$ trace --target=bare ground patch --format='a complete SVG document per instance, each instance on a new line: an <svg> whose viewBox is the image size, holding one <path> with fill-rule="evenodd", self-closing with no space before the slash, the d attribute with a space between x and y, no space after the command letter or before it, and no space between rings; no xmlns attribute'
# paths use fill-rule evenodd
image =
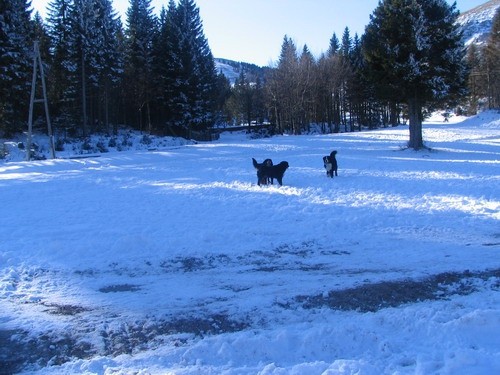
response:
<svg viewBox="0 0 500 375"><path fill-rule="evenodd" d="M35 337L25 330L0 330L0 374L13 374L31 367L35 368L62 364L76 358L81 359L87 359L96 355L111 356L136 353L168 342L172 345L182 345L185 339L176 336L188 333L192 337L199 337L243 330L249 327L248 323L231 319L228 315L216 314L208 317L187 317L178 319L125 323L113 328L109 328L97 333L102 345L97 348L83 337L78 337L74 334L57 332Z"/></svg>
<svg viewBox="0 0 500 375"><path fill-rule="evenodd" d="M109 293L128 292L135 292L141 290L140 286L136 285L128 284L117 284L115 285L111 285L104 287L100 288L99 291L103 293Z"/></svg>
<svg viewBox="0 0 500 375"><path fill-rule="evenodd" d="M500 289L500 269L472 272L467 271L443 273L419 280L403 280L387 281L363 285L355 288L331 291L326 294L307 296L300 295L296 297L294 303L300 304L303 308L310 309L326 307L337 310L368 312L374 312L384 308L401 306L405 304L431 300L446 299L452 294L467 295L478 291L473 279L485 280L495 278L494 284L496 289ZM288 304L284 307L290 308L294 304Z"/></svg>

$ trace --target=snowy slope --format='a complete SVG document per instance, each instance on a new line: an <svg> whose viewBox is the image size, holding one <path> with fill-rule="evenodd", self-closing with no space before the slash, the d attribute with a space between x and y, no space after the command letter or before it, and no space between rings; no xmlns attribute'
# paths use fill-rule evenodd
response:
<svg viewBox="0 0 500 375"><path fill-rule="evenodd" d="M225 60L221 60L215 59L215 63L217 72L222 72L226 78L230 81L231 85L233 85L239 76L240 73L238 69L237 69L232 65L228 64Z"/></svg>
<svg viewBox="0 0 500 375"><path fill-rule="evenodd" d="M459 16L457 21L463 32L463 36L464 44L467 46L471 44L476 44L480 45L486 42L491 32L492 22L497 9L500 8L500 0L490 0L481 5L463 13Z"/></svg>
<svg viewBox="0 0 500 375"><path fill-rule="evenodd" d="M222 72L224 75L230 82L232 86L239 77L241 72L244 72L245 78L247 80L250 82L256 82L258 77L261 81L263 80L266 68L260 67L254 64L247 63L243 62L238 62L230 60L219 58L215 58L216 72Z"/></svg>
<svg viewBox="0 0 500 375"><path fill-rule="evenodd" d="M244 134L223 134L219 142L165 146L151 150L112 151L95 158L1 163L0 268L0 367L5 372L48 374L488 374L500 373L500 113L489 112L448 124L436 117L424 127L424 137L431 150L417 152L403 148L408 136L406 127L347 134L288 136L249 140ZM257 186L251 158L290 162L282 186ZM333 149L338 150L339 177L326 178L321 159Z"/></svg>

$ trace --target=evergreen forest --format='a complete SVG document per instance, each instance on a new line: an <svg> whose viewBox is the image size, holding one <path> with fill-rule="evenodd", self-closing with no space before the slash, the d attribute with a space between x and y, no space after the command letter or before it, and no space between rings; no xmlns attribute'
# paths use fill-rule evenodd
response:
<svg viewBox="0 0 500 375"><path fill-rule="evenodd" d="M351 35L348 26L340 37L333 33L326 53L314 57L307 46L297 46L291 38L284 36L280 53L274 66L259 68L241 62L239 76L233 84L218 70L203 30L202 21L195 0L172 0L156 15L149 0L131 0L123 21L113 8L111 0L50 0L46 20L32 11L30 0L0 0L0 137L7 138L26 131L33 75L35 40L38 45L44 68L50 117L56 137L85 137L97 133L115 134L122 126L152 134L169 135L206 140L214 127L259 124L269 124L272 133L303 134L315 129L327 133L397 125L407 122L410 126L409 148L422 148L421 124L426 113L438 109L444 112L459 111L473 115L479 108L500 108L500 14L496 13L490 38L485 45L465 48L456 22L459 12L444 0L381 0L374 11L363 35ZM34 105L35 129L46 129L43 105ZM41 88L37 86L36 98L42 97Z"/></svg>

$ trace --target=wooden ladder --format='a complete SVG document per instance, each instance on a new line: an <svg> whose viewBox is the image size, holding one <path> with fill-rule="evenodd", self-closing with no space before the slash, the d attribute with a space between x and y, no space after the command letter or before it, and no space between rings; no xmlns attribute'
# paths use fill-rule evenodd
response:
<svg viewBox="0 0 500 375"><path fill-rule="evenodd" d="M33 111L34 103L43 102L45 110L47 126L48 127L49 145L52 159L55 159L55 150L54 139L50 120L45 82L43 66L39 49L39 45L38 41L34 41L33 73L31 90L28 125L28 135L26 151L26 159L27 161L31 160L32 129L33 127ZM40 73L42 85L43 99L35 99L37 75L38 68L40 69Z"/></svg>

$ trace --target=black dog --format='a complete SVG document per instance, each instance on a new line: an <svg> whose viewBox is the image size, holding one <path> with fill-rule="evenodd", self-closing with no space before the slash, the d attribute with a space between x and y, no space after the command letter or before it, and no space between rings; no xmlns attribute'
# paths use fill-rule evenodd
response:
<svg viewBox="0 0 500 375"><path fill-rule="evenodd" d="M262 163L258 163L253 157L252 159L253 165L254 167L257 171L262 167L264 166L269 167L273 166L273 163L271 159L265 159ZM273 178L267 178L267 176L264 180L260 181L260 184L273 184Z"/></svg>
<svg viewBox="0 0 500 375"><path fill-rule="evenodd" d="M338 176L337 172L338 166L336 158L337 151L333 150L329 156L325 156L323 157L324 167L325 167L327 176L333 178L333 174L335 174L335 176Z"/></svg>
<svg viewBox="0 0 500 375"><path fill-rule="evenodd" d="M282 185L282 180L285 172L289 167L288 161L283 161L276 165L270 166L264 165L257 169L257 173L258 185L260 186L263 181L268 181L268 179L272 179L276 178L280 186Z"/></svg>

